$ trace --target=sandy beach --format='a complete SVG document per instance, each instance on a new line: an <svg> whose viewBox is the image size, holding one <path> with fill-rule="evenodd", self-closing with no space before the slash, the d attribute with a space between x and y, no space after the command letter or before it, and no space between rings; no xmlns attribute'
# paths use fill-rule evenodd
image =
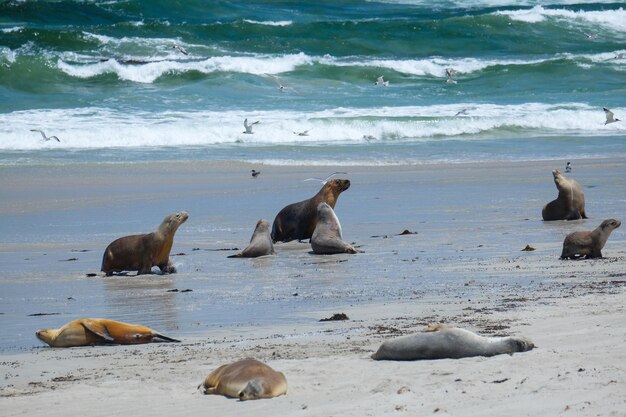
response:
<svg viewBox="0 0 626 417"><path fill-rule="evenodd" d="M603 251L603 260L559 261L564 236L573 231L594 229L604 218L622 218L626 194L626 166L621 158L577 160L572 175L586 190L588 220L542 223L541 207L557 196L550 170L564 167L562 161L507 162L370 167L262 166L238 163L192 162L2 166L0 178L0 261L3 267L0 327L7 337L0 345L0 406L3 415L65 415L79 412L94 416L127 413L138 415L197 415L208 412L217 415L343 416L418 415L492 416L511 415L620 416L626 413L626 330L624 326L626 241L622 227L613 233ZM283 205L315 195L320 186L301 179L344 170L353 185L339 199L336 209L346 239L363 252L356 255L314 256L305 242L276 245L276 256L251 261L225 258L246 246L258 218L271 221ZM382 341L440 321L487 335L524 335L538 346L529 352L485 358L408 362L376 362L369 358ZM118 236L153 231L166 214L186 209L191 217L177 233L172 254L179 273L171 275L86 277L99 271L103 248ZM43 346L33 335L38 328L57 327L78 317L103 317L147 325L183 341L179 344L161 344L54 349ZM252 356L285 373L289 384L288 394L274 399L244 402L203 395L196 387L217 365ZM347 322L319 322L340 311L348 315ZM248 176L251 168L262 170L258 179ZM528 243L537 250L521 252ZM405 228L415 235L398 236Z"/></svg>

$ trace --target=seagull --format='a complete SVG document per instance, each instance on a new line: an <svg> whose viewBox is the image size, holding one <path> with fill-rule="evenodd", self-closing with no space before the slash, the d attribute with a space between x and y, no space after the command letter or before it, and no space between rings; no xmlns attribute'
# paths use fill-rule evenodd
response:
<svg viewBox="0 0 626 417"><path fill-rule="evenodd" d="M251 171L251 175L253 178L257 178L260 174L262 172L258 171L257 171L253 169Z"/></svg>
<svg viewBox="0 0 626 417"><path fill-rule="evenodd" d="M455 117L461 115L468 115L468 109L466 108L461 109L463 110L458 111L455 115Z"/></svg>
<svg viewBox="0 0 626 417"><path fill-rule="evenodd" d="M299 136L308 136L308 132L312 129L310 129L300 132L296 132L294 131L293 133Z"/></svg>
<svg viewBox="0 0 626 417"><path fill-rule="evenodd" d="M271 74L265 74L267 75L275 80L275 81L278 85L278 87L279 91L284 92L289 88L282 84L281 80L277 77Z"/></svg>
<svg viewBox="0 0 626 417"><path fill-rule="evenodd" d="M371 135L363 135L362 138L363 139L368 142L375 140L376 140L376 137L375 137Z"/></svg>
<svg viewBox="0 0 626 417"><path fill-rule="evenodd" d="M384 80L382 75L378 77L376 83L375 81L375 85L380 86L389 86L389 81L386 81Z"/></svg>
<svg viewBox="0 0 626 417"><path fill-rule="evenodd" d="M607 108L605 106L603 109L605 113L606 117L605 125L610 123L614 123L615 122L620 121L620 119L614 118L614 113Z"/></svg>
<svg viewBox="0 0 626 417"><path fill-rule="evenodd" d="M565 172L567 173L571 172L572 169L571 164L569 161L566 163Z"/></svg>
<svg viewBox="0 0 626 417"><path fill-rule="evenodd" d="M623 59L624 57L624 53L619 53L615 55L614 59Z"/></svg>
<svg viewBox="0 0 626 417"><path fill-rule="evenodd" d="M252 130L252 126L261 122L257 121L256 121L250 124L248 124L247 117L244 121L244 125L245 129L244 134L253 134Z"/></svg>
<svg viewBox="0 0 626 417"><path fill-rule="evenodd" d="M174 49L176 49L180 52L185 55L189 55L188 54L187 50L183 47L177 44L175 44L171 47Z"/></svg>
<svg viewBox="0 0 626 417"><path fill-rule="evenodd" d="M595 34L589 33L584 33L584 34L586 38L591 40L596 38L597 36L597 34L593 33Z"/></svg>
<svg viewBox="0 0 626 417"><path fill-rule="evenodd" d="M335 172L333 173L324 179L319 178L315 177L311 178L308 178L302 181L319 181L323 184L326 184L329 179L336 175L341 174L347 174L347 172Z"/></svg>
<svg viewBox="0 0 626 417"><path fill-rule="evenodd" d="M53 139L57 141L58 142L60 142L60 139L56 136L46 136L45 133L41 130L36 129L32 129L29 131L38 132L41 134L44 141L48 141Z"/></svg>
<svg viewBox="0 0 626 417"><path fill-rule="evenodd" d="M458 82L452 78L455 74L455 72L453 69L449 68L447 68L446 71L447 80L445 81L448 83L456 84Z"/></svg>

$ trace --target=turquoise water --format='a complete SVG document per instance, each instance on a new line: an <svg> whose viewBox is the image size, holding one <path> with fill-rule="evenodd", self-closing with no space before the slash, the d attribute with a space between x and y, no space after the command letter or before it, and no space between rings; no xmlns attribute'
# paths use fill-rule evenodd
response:
<svg viewBox="0 0 626 417"><path fill-rule="evenodd" d="M605 124L604 107L611 108L618 118L626 119L626 2L551 2L491 0L462 2L394 1L291 2L194 1L5 1L0 3L0 164L169 159L228 159L279 164L381 164L492 160L571 159L578 157L626 156L626 123ZM259 122L252 135L243 134L243 119ZM44 141L34 128L59 137L62 142ZM446 69L453 69L455 83L446 82ZM388 86L374 85L379 75L389 82Z"/></svg>

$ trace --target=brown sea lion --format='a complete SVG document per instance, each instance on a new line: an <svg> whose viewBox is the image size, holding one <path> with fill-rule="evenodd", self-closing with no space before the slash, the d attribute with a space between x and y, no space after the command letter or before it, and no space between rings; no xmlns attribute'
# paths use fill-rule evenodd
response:
<svg viewBox="0 0 626 417"><path fill-rule="evenodd" d="M584 193L581 186L575 180L567 178L557 168L552 172L558 192L557 198L544 206L542 210L543 221L564 220L576 220L582 218L586 219Z"/></svg>
<svg viewBox="0 0 626 417"><path fill-rule="evenodd" d="M174 273L177 272L169 257L173 243L174 235L180 225L188 219L188 213L184 211L166 216L156 232L145 234L127 236L117 239L108 245L103 256L101 269L107 276L111 276L114 272L129 271L138 271L137 275L150 273L153 266L158 266L163 273Z"/></svg>
<svg viewBox="0 0 626 417"><path fill-rule="evenodd" d="M269 223L266 219L260 219L257 223L249 244L242 252L234 255L228 256L228 258L254 258L256 257L275 254L273 244L270 236Z"/></svg>
<svg viewBox="0 0 626 417"><path fill-rule="evenodd" d="M202 385L204 389L204 394L213 394L222 395L233 398L239 398L241 401L265 398L271 398L286 394L287 390L287 382L283 373L276 371L267 365L257 360L249 358L237 361L227 365L220 366L209 374Z"/></svg>
<svg viewBox="0 0 626 417"><path fill-rule="evenodd" d="M36 332L36 337L52 347L68 347L85 346L103 344L140 344L154 342L179 342L179 341L160 334L150 328L140 325L135 325L113 320L103 319L84 318L69 322L59 329L43 329Z"/></svg>
<svg viewBox="0 0 626 417"><path fill-rule="evenodd" d="M342 229L339 220L331 207L327 203L323 202L318 204L317 215L317 224L311 238L311 245L314 253L318 254L357 253L356 249L342 240Z"/></svg>
<svg viewBox="0 0 626 417"><path fill-rule="evenodd" d="M350 187L350 181L342 179L334 179L327 181L316 195L306 200L288 205L279 212L274 220L271 236L274 243L279 242L288 242L294 240L310 239L317 223L317 207L319 203L324 202L334 209L339 195Z"/></svg>
<svg viewBox="0 0 626 417"><path fill-rule="evenodd" d="M579 231L568 234L563 243L563 249L560 259L579 259L583 257L590 258L602 258L601 251L613 230L621 226L621 222L614 219L606 219L597 228L592 231Z"/></svg>
<svg viewBox="0 0 626 417"><path fill-rule="evenodd" d="M427 327L424 331L414 334L400 337L383 342L376 353L371 356L376 360L422 360L451 358L453 359L478 356L492 356L500 354L529 351L534 348L534 344L526 338L517 336L505 337L484 337L467 330L448 326L444 324L439 324Z"/></svg>

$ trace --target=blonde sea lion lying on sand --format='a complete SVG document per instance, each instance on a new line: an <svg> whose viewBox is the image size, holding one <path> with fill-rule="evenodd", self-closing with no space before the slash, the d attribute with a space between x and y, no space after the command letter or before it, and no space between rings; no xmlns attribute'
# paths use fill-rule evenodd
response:
<svg viewBox="0 0 626 417"><path fill-rule="evenodd" d="M114 272L131 271L138 271L137 275L150 273L153 266L158 266L163 273L175 273L176 271L169 256L173 243L174 236L179 226L185 222L189 216L187 212L183 211L165 217L156 232L145 234L127 236L117 239L108 245L104 252L101 269L107 276L111 276Z"/></svg>
<svg viewBox="0 0 626 417"><path fill-rule="evenodd" d="M614 219L606 219L597 228L592 231L579 231L568 234L563 243L563 249L560 259L579 259L583 257L590 258L602 258L601 251L605 245L612 231L620 227L621 222Z"/></svg>
<svg viewBox="0 0 626 417"><path fill-rule="evenodd" d="M58 329L43 329L36 332L36 337L52 347L65 347L88 346L103 344L140 344L154 342L179 342L179 340L173 339L163 335L146 326L130 324L118 321L105 319L82 318L70 322Z"/></svg>
<svg viewBox="0 0 626 417"><path fill-rule="evenodd" d="M269 223L266 219L260 219L257 223L249 244L242 252L234 255L228 256L228 258L253 258L262 256L275 254L274 247L270 236Z"/></svg>
<svg viewBox="0 0 626 417"><path fill-rule="evenodd" d="M285 206L276 216L273 223L271 236L274 243L279 242L288 242L294 240L299 240L310 239L317 224L317 208L320 202L324 202L334 209L339 195L350 187L350 181L342 179L334 179L326 182L315 196L303 201Z"/></svg>
<svg viewBox="0 0 626 417"><path fill-rule="evenodd" d="M411 335L403 336L386 341L382 344L372 358L376 360L417 360L472 357L477 356L492 356L500 354L529 351L534 348L534 344L526 338L517 336L507 337L484 337L467 330L448 326L444 324L437 324L428 327L422 332Z"/></svg>
<svg viewBox="0 0 626 417"><path fill-rule="evenodd" d="M249 358L237 361L227 365L222 365L210 373L202 384L205 394L213 394L222 395L233 398L239 398L241 401L265 398L271 398L286 394L287 390L287 382L283 373L275 371L267 365L257 360Z"/></svg>
<svg viewBox="0 0 626 417"><path fill-rule="evenodd" d="M558 191L558 197L544 206L542 210L542 217L544 221L565 220L576 220L581 218L586 219L585 206L585 200L584 193L581 186L575 180L567 178L557 169L552 171L555 185Z"/></svg>

